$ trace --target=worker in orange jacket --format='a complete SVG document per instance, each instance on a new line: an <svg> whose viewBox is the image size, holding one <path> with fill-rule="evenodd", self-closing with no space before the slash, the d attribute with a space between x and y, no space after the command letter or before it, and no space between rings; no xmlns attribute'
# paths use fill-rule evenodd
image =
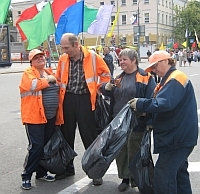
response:
<svg viewBox="0 0 200 194"><path fill-rule="evenodd" d="M79 129L80 135L82 139L85 149L87 149L95 139L97 135L95 128L95 123L94 114L97 91L101 84L110 81L110 72L107 66L102 57L98 55L93 51L89 51L78 44L78 40L76 36L70 33L67 33L62 35L61 42L61 47L64 54L60 57L56 74L57 80L61 81L60 82L60 99L63 104L63 109L64 123L61 127L61 130L66 140L70 146L74 149L75 132L77 124ZM68 176L71 176L75 174L73 159L69 164L65 172L60 175L56 175L56 179L62 179ZM94 185L98 185L102 184L102 180L96 180L92 180Z"/></svg>
<svg viewBox="0 0 200 194"><path fill-rule="evenodd" d="M21 115L22 121L25 126L28 139L29 142L28 153L25 160L24 166L24 170L22 173L22 188L26 190L31 189L31 181L32 173L36 171L36 179L48 181L53 181L56 179L52 176L48 175L46 170L41 166L39 165L43 152L44 146L48 141L51 137L55 130L55 124L59 125L64 123L60 114L62 113L59 109L59 86L53 73L49 70L44 68L46 64L45 55L43 52L37 49L33 49L29 54L29 58L31 65L23 74L19 88L20 88L21 102Z"/></svg>

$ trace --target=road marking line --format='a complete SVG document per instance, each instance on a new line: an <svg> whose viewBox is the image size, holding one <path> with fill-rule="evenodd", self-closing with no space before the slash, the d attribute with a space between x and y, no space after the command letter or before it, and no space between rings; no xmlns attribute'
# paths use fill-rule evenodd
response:
<svg viewBox="0 0 200 194"><path fill-rule="evenodd" d="M69 194L74 193L82 189L87 186L87 185L91 183L92 180L87 177L84 177L84 178L78 181L72 185L63 190L58 193L59 194ZM200 162L189 162L189 164L188 171L191 172L200 172ZM106 173L106 174L110 174L114 175L118 174L117 169L116 163L117 162L113 161L110 166Z"/></svg>
<svg viewBox="0 0 200 194"><path fill-rule="evenodd" d="M71 194L76 192L80 190L86 186L91 182L91 179L87 178L89 177L84 177L84 178L78 181L72 185L63 190L58 193L59 194Z"/></svg>
<svg viewBox="0 0 200 194"><path fill-rule="evenodd" d="M191 74L193 75L189 75L192 76L197 76L199 74Z"/></svg>

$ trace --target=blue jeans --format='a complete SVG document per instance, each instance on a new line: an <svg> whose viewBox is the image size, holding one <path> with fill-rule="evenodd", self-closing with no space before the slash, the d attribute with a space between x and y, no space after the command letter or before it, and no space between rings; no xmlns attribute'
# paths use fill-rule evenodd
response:
<svg viewBox="0 0 200 194"><path fill-rule="evenodd" d="M167 152L161 153L160 152L159 157L156 163L154 171L154 193L157 194L192 194L191 186L189 176L189 174L187 170L188 166L188 160L187 162L188 157L192 151L194 147L183 147L178 149Z"/></svg>

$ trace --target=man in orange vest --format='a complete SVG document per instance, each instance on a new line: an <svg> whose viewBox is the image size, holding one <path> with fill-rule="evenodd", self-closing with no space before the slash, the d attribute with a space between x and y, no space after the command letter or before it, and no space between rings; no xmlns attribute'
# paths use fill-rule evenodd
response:
<svg viewBox="0 0 200 194"><path fill-rule="evenodd" d="M56 74L57 79L60 81L61 90L60 91L61 100L63 103L63 111L64 123L61 127L61 130L66 140L70 146L74 149L75 132L77 124L79 129L80 135L84 145L85 149L87 149L95 139L97 137L97 133L95 129L95 123L94 114L96 98L97 91L101 84L105 83L110 81L110 72L107 66L102 57L96 54L95 52L87 50L78 44L78 39L75 35L70 33L67 33L62 35L61 42L61 47L64 54L60 57ZM67 167L66 171L62 174L56 175L56 179L62 179L68 176L71 176L75 174L74 165L72 160ZM94 179L93 182L94 185L102 185L102 179Z"/></svg>

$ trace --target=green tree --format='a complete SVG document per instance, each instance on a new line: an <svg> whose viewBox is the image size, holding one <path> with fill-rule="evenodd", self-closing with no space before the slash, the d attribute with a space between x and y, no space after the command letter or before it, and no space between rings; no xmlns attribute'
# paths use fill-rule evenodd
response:
<svg viewBox="0 0 200 194"><path fill-rule="evenodd" d="M193 38L195 39L195 35L194 30L195 29L198 35L199 34L200 36L200 2L196 1L189 1L184 9L180 9L177 7L174 8L175 15L174 18L174 38L181 43L182 42L186 41L186 36L185 38L186 33L186 29L187 29L188 35Z"/></svg>
<svg viewBox="0 0 200 194"><path fill-rule="evenodd" d="M11 7L8 11L7 17L5 23L11 25L9 26L13 26L13 19Z"/></svg>

